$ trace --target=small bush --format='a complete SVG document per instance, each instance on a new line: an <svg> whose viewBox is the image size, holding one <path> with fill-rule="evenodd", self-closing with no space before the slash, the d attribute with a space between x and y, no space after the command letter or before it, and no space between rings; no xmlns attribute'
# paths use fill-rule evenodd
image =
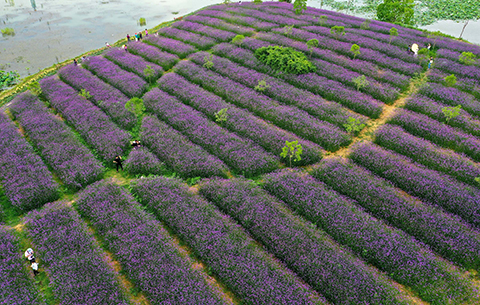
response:
<svg viewBox="0 0 480 305"><path fill-rule="evenodd" d="M139 20L139 25L142 26L146 25L146 21L145 18L141 17Z"/></svg>
<svg viewBox="0 0 480 305"><path fill-rule="evenodd" d="M261 61L274 69L282 71L287 73L300 74L310 73L316 71L316 67L310 62L305 54L294 50L292 48L288 48L277 46L270 46L268 47L263 47L256 50L255 53L256 57Z"/></svg>
<svg viewBox="0 0 480 305"><path fill-rule="evenodd" d="M471 52L462 52L461 56L460 54L459 57L459 61L464 64L469 65L474 65L477 61L476 55Z"/></svg>
<svg viewBox="0 0 480 305"><path fill-rule="evenodd" d="M236 35L232 40L231 42L236 45L238 45L242 44L244 39L245 39L245 36L243 35Z"/></svg>
<svg viewBox="0 0 480 305"><path fill-rule="evenodd" d="M4 36L8 35L13 36L15 35L15 32L13 28L7 28L9 27L5 28L0 30L1 32Z"/></svg>
<svg viewBox="0 0 480 305"><path fill-rule="evenodd" d="M333 26L330 31L331 34L337 36L337 37L345 35L345 30L344 26Z"/></svg>
<svg viewBox="0 0 480 305"><path fill-rule="evenodd" d="M6 72L2 70L0 70L0 90L4 90L4 89L13 85L17 83L20 76L17 71L14 71Z"/></svg>
<svg viewBox="0 0 480 305"><path fill-rule="evenodd" d="M451 87L455 86L456 82L457 84L457 79L455 75L453 74L450 75L445 77L444 79L447 86Z"/></svg>

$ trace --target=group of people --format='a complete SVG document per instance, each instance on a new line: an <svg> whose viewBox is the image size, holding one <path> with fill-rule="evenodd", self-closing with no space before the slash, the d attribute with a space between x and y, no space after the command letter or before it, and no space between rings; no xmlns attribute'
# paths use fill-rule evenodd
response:
<svg viewBox="0 0 480 305"><path fill-rule="evenodd" d="M25 251L25 256L27 261L29 262L35 277L38 273L39 275L38 267L38 263L36 262L33 249L29 248Z"/></svg>
<svg viewBox="0 0 480 305"><path fill-rule="evenodd" d="M416 57L418 54L419 49L417 44L413 44L408 46L408 53L411 54ZM430 56L428 64L428 69L430 69L432 67L433 63L433 58L434 57ZM429 42L426 48L429 52L432 48L432 46Z"/></svg>
<svg viewBox="0 0 480 305"><path fill-rule="evenodd" d="M136 41L139 41L143 39L143 37L142 32L138 32L137 34L136 32L134 36ZM128 34L126 35L127 41L128 42L133 38ZM148 37L148 31L149 30L145 29L145 37Z"/></svg>
<svg viewBox="0 0 480 305"><path fill-rule="evenodd" d="M113 162L116 164L116 169L118 173L119 169L120 168L123 172L123 168L122 164L123 160L121 156L119 155L117 155L114 160ZM141 147L141 144L139 140L133 140L135 141L131 141L130 143L134 150Z"/></svg>

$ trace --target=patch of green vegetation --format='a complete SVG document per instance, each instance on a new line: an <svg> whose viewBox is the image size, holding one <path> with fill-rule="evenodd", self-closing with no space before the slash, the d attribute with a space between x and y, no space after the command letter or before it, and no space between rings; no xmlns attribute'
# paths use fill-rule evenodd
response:
<svg viewBox="0 0 480 305"><path fill-rule="evenodd" d="M288 48L279 46L269 46L260 48L255 51L255 55L259 60L273 68L287 73L298 74L302 74L314 72L316 71L316 67L310 62L305 54L294 50L292 48Z"/></svg>
<svg viewBox="0 0 480 305"><path fill-rule="evenodd" d="M146 21L145 18L141 17L140 19L139 17L139 25L141 26L145 26L146 25Z"/></svg>
<svg viewBox="0 0 480 305"><path fill-rule="evenodd" d="M15 34L15 32L13 28L7 28L9 27L5 28L0 30L2 34L2 35L6 36L7 35L14 36Z"/></svg>
<svg viewBox="0 0 480 305"><path fill-rule="evenodd" d="M0 71L0 91L5 89L17 83L20 77L20 76L17 71L12 71L8 72L1 70Z"/></svg>

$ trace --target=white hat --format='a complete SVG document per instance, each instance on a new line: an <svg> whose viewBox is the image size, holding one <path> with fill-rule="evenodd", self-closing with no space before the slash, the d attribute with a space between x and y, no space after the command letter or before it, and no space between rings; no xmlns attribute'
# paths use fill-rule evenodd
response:
<svg viewBox="0 0 480 305"><path fill-rule="evenodd" d="M29 248L25 251L25 257L28 257L34 253L33 249Z"/></svg>

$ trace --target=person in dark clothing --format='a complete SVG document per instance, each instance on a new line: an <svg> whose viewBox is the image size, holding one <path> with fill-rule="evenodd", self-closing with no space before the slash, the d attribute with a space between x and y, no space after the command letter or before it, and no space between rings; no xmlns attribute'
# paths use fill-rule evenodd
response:
<svg viewBox="0 0 480 305"><path fill-rule="evenodd" d="M78 64L77 60L75 59L74 58L73 63L76 67Z"/></svg>
<svg viewBox="0 0 480 305"><path fill-rule="evenodd" d="M139 32L139 39L140 41L143 37L141 32Z"/></svg>
<svg viewBox="0 0 480 305"><path fill-rule="evenodd" d="M132 145L133 149L136 149L141 146L140 143L140 141L138 140L133 141L131 143L131 147Z"/></svg>
<svg viewBox="0 0 480 305"><path fill-rule="evenodd" d="M114 160L114 163L116 163L116 168L117 172L118 172L119 166L122 170L123 172L123 168L122 164L123 160L122 160L121 156L117 155Z"/></svg>
<svg viewBox="0 0 480 305"><path fill-rule="evenodd" d="M131 41L130 40L130 36L128 33L126 37L127 38L127 42Z"/></svg>

